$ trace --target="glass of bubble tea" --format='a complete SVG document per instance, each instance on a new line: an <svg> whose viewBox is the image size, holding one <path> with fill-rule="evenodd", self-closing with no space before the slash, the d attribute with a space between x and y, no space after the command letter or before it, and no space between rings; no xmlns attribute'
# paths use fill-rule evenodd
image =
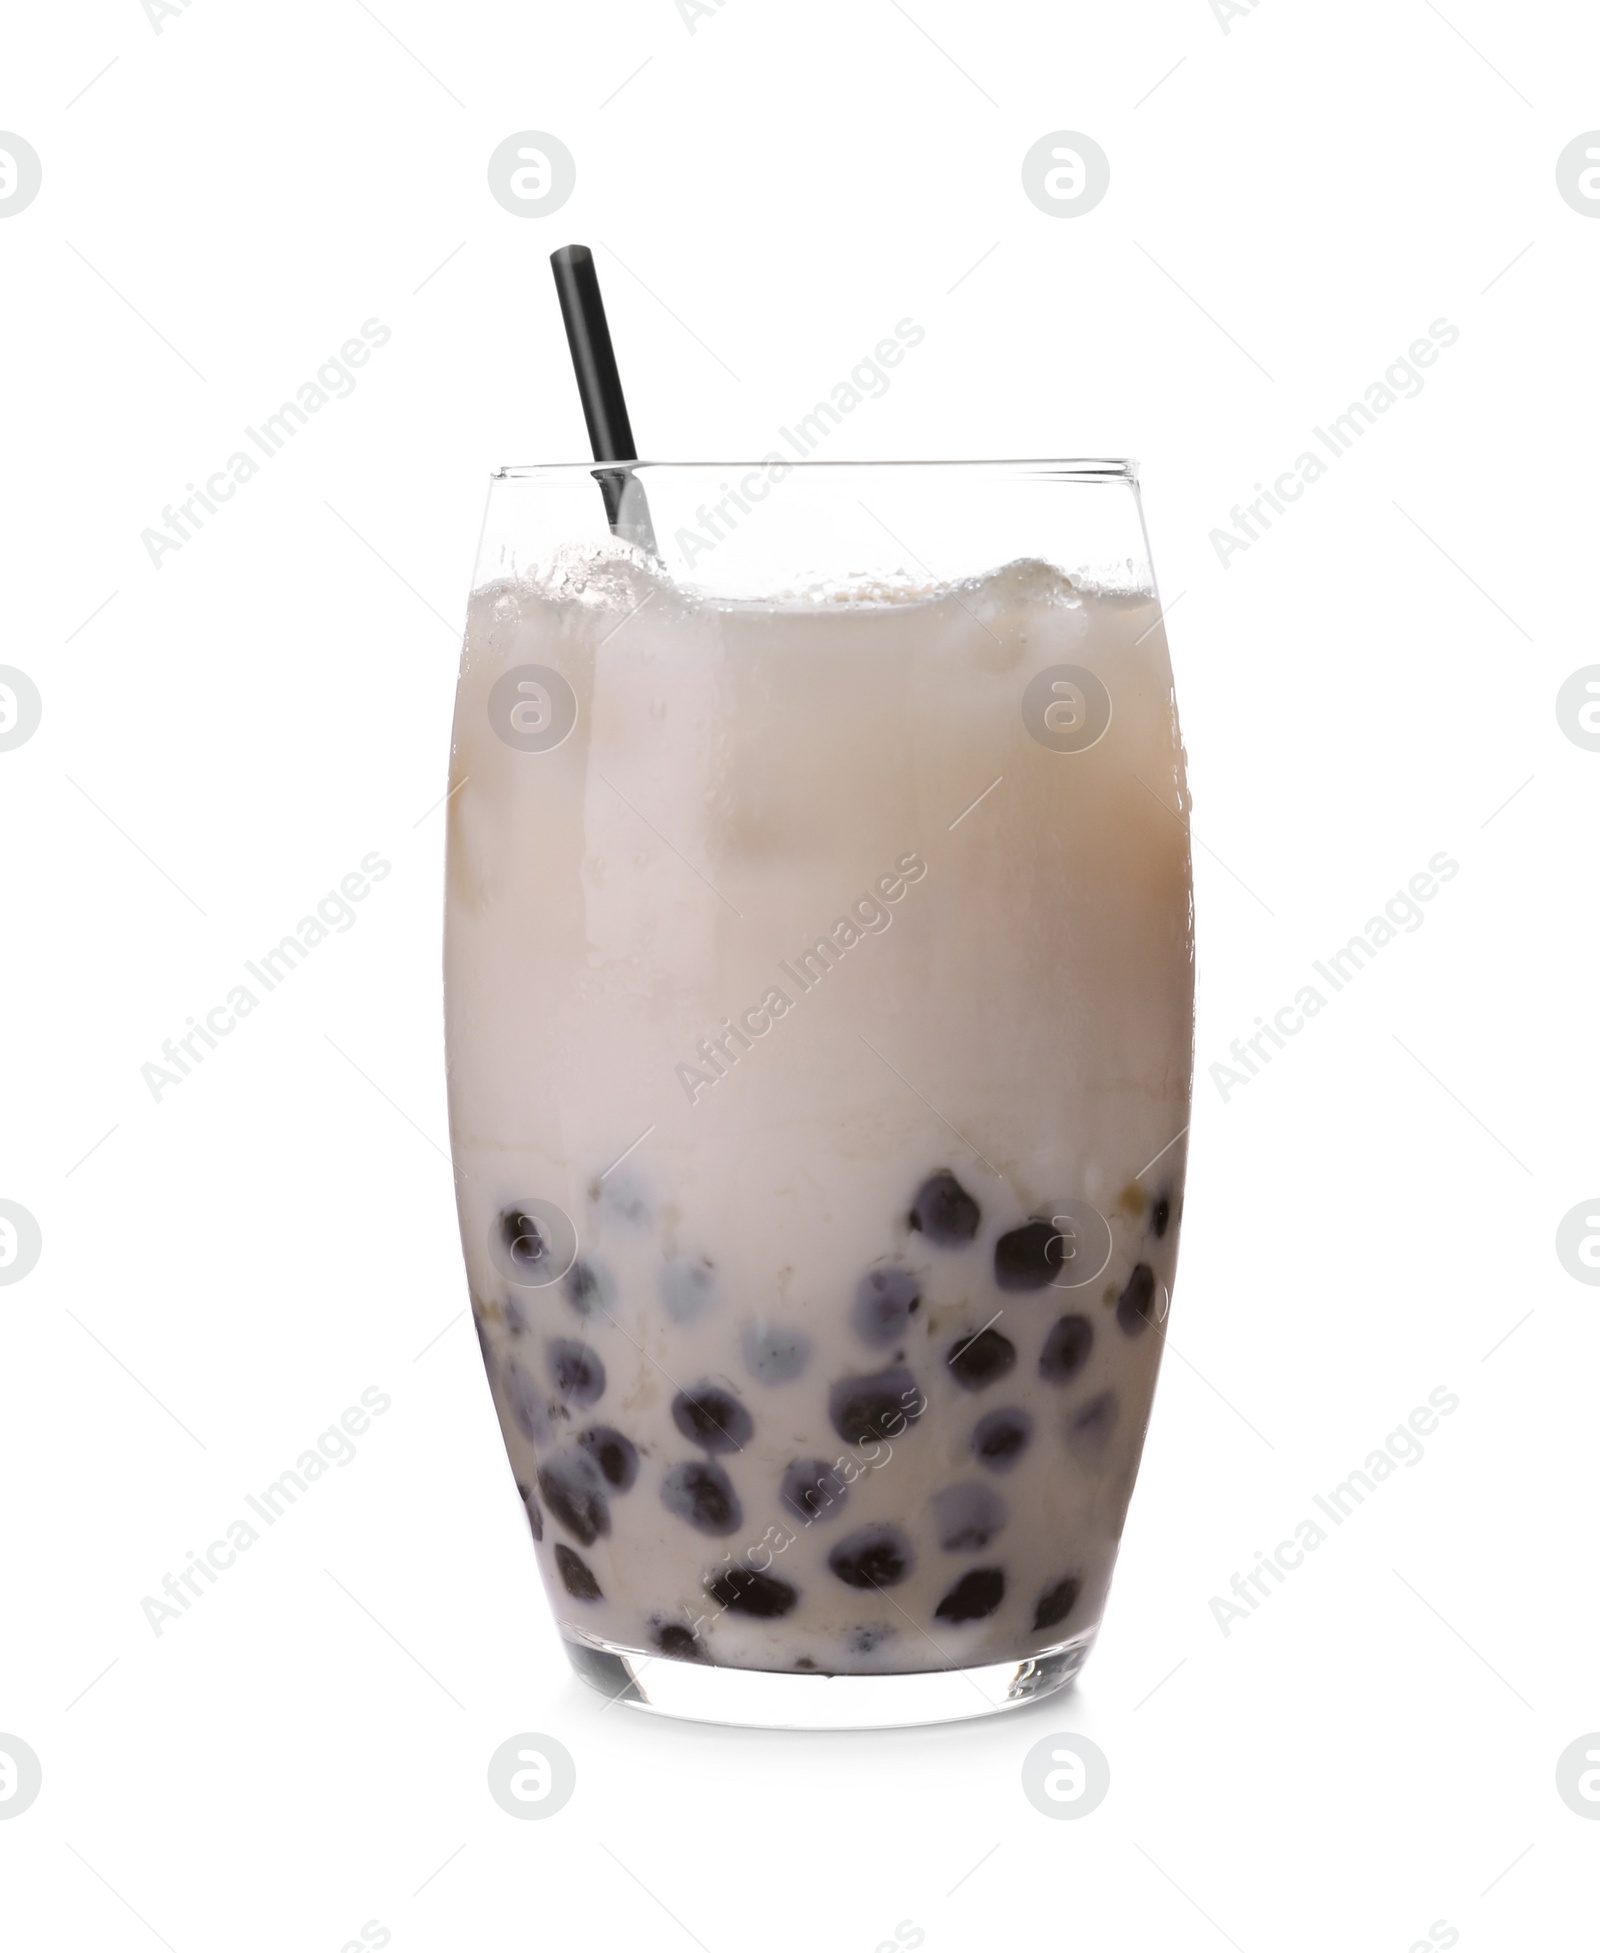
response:
<svg viewBox="0 0 1600 1953"><path fill-rule="evenodd" d="M1097 1635L1149 1418L1177 1258L1192 1069L1192 893L1183 746L1134 467L1119 461L795 465L772 455L751 464L629 464L598 480L591 466L509 469L493 479L461 665L451 753L445 956L450 1117L464 1258L489 1384L552 1610L577 1673L622 1701L691 1718L772 1726L890 1726L1000 1711L1067 1684Z"/></svg>

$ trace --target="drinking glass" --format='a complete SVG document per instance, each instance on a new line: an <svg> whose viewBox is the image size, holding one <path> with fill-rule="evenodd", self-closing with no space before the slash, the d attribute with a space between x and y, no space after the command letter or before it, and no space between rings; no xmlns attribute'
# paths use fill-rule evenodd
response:
<svg viewBox="0 0 1600 1953"><path fill-rule="evenodd" d="M519 467L493 477L461 664L451 755L445 961L450 1116L464 1260L490 1388L556 1622L577 1673L625 1703L698 1719L772 1726L879 1726L960 1718L1015 1706L1068 1683L1097 1635L1151 1408L1177 1258L1192 1068L1192 898L1184 764L1166 642L1132 464L1118 461L834 465L771 454L753 463Z"/></svg>

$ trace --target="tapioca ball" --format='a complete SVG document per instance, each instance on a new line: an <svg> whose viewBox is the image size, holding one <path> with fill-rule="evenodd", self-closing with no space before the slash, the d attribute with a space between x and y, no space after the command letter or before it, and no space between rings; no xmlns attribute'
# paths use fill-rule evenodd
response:
<svg viewBox="0 0 1600 1953"><path fill-rule="evenodd" d="M921 1232L936 1246L957 1249L975 1238L981 1221L981 1211L977 1202L949 1170L939 1170L924 1181L915 1196L908 1219L911 1228Z"/></svg>
<svg viewBox="0 0 1600 1953"><path fill-rule="evenodd" d="M931 1501L940 1545L946 1552L980 1551L1003 1529L1007 1518L1007 1507L998 1494L982 1484L958 1484L936 1493Z"/></svg>
<svg viewBox="0 0 1600 1953"><path fill-rule="evenodd" d="M994 1272L997 1285L1005 1291L1031 1291L1048 1286L1061 1269L1058 1233L1049 1221L1034 1220L1000 1237L994 1250Z"/></svg>
<svg viewBox="0 0 1600 1953"><path fill-rule="evenodd" d="M552 1515L583 1546L591 1545L596 1537L611 1532L609 1507L599 1469L586 1454L575 1452L561 1454L539 1469L536 1477L539 1490Z"/></svg>
<svg viewBox="0 0 1600 1953"><path fill-rule="evenodd" d="M1067 1576L1050 1587L1041 1596L1034 1611L1033 1628L1038 1632L1058 1625L1067 1619L1076 1603L1081 1590L1081 1580L1075 1576Z"/></svg>
<svg viewBox="0 0 1600 1953"><path fill-rule="evenodd" d="M692 1390L680 1392L673 1401L671 1412L676 1427L687 1439L712 1453L725 1453L742 1449L753 1435L753 1421L747 1409L730 1392L706 1382Z"/></svg>
<svg viewBox="0 0 1600 1953"><path fill-rule="evenodd" d="M1072 1449L1089 1458L1097 1458L1106 1449L1118 1419L1119 1409L1115 1393L1105 1390L1092 1398L1069 1416L1066 1433L1067 1441Z"/></svg>
<svg viewBox="0 0 1600 1953"><path fill-rule="evenodd" d="M1006 1585L1004 1571L999 1568L978 1568L964 1575L943 1597L935 1610L936 1620L958 1624L986 1618L996 1611L1004 1599Z"/></svg>
<svg viewBox="0 0 1600 1953"><path fill-rule="evenodd" d="M875 1348L890 1347L901 1339L921 1302L920 1286L909 1270L890 1265L870 1270L858 1286L851 1313L852 1325L863 1341Z"/></svg>
<svg viewBox="0 0 1600 1953"><path fill-rule="evenodd" d="M508 1258L518 1270L534 1275L552 1274L552 1244L545 1229L538 1220L515 1207L507 1207L499 1216L500 1237Z"/></svg>
<svg viewBox="0 0 1600 1953"><path fill-rule="evenodd" d="M757 1381L770 1386L792 1381L803 1373L809 1362L812 1350L811 1339L800 1331L749 1324L741 1332L741 1352L748 1372Z"/></svg>
<svg viewBox="0 0 1600 1953"><path fill-rule="evenodd" d="M1002 1378L1015 1366L1016 1350L1010 1340L990 1326L973 1335L959 1338L953 1345L945 1361L954 1379L961 1388L971 1392L982 1390Z"/></svg>
<svg viewBox="0 0 1600 1953"><path fill-rule="evenodd" d="M780 1501L787 1511L803 1523L823 1521L837 1517L843 1508L847 1490L846 1484L833 1467L820 1458L794 1460L784 1471L780 1485Z"/></svg>
<svg viewBox="0 0 1600 1953"><path fill-rule="evenodd" d="M1008 1407L987 1413L974 1428L970 1442L972 1453L980 1464L991 1470L1004 1473L1013 1469L1027 1449L1033 1435L1034 1421L1030 1413L1018 1407Z"/></svg>
<svg viewBox="0 0 1600 1953"><path fill-rule="evenodd" d="M1117 1301L1116 1314L1119 1327L1129 1335L1139 1335L1155 1321L1154 1306L1156 1287L1154 1273L1149 1264L1141 1262L1136 1265Z"/></svg>
<svg viewBox="0 0 1600 1953"><path fill-rule="evenodd" d="M554 1550L556 1565L566 1591L577 1600L588 1602L600 1600L603 1596L595 1575L578 1554L564 1544L557 1544Z"/></svg>
<svg viewBox="0 0 1600 1953"><path fill-rule="evenodd" d="M572 1339L558 1338L550 1342L547 1353L548 1368L556 1392L565 1402L582 1407L592 1405L603 1395L606 1383L605 1367L598 1354L587 1344Z"/></svg>
<svg viewBox="0 0 1600 1953"><path fill-rule="evenodd" d="M661 1489L662 1503L676 1516L703 1533L714 1536L728 1536L742 1524L742 1508L727 1473L720 1466L708 1461L694 1461L674 1466L665 1474Z"/></svg>
<svg viewBox="0 0 1600 1953"><path fill-rule="evenodd" d="M576 1441L580 1449L593 1458L607 1482L614 1490L623 1491L630 1489L636 1480L639 1467L638 1449L625 1434L610 1426L598 1425L581 1432Z"/></svg>
<svg viewBox="0 0 1600 1953"><path fill-rule="evenodd" d="M845 1377L832 1384L829 1394L829 1416L835 1430L846 1443L855 1444L899 1436L927 1407L910 1370L900 1364L870 1375Z"/></svg>
<svg viewBox="0 0 1600 1953"><path fill-rule="evenodd" d="M914 1564L914 1556L910 1541L897 1527L877 1523L859 1529L839 1542L828 1555L828 1566L835 1576L847 1585L859 1589L880 1589L900 1584L909 1574Z"/></svg>
<svg viewBox="0 0 1600 1953"><path fill-rule="evenodd" d="M676 1622L658 1621L652 1624L651 1635L653 1644L661 1654L671 1659L701 1661L706 1659L705 1651L692 1628Z"/></svg>
<svg viewBox="0 0 1600 1953"><path fill-rule="evenodd" d="M596 1263L580 1258L567 1270L562 1282L563 1293L570 1304L582 1315L608 1312L615 1299L615 1287L609 1275Z"/></svg>
<svg viewBox="0 0 1600 1953"><path fill-rule="evenodd" d="M766 1573L740 1566L733 1566L716 1575L709 1583L709 1592L728 1611L765 1619L781 1618L792 1610L798 1597L796 1589L784 1581Z"/></svg>
<svg viewBox="0 0 1600 1953"><path fill-rule="evenodd" d="M1038 1364L1039 1377L1051 1384L1062 1385L1072 1380L1083 1369L1094 1340L1093 1322L1081 1313L1061 1317L1047 1335Z"/></svg>

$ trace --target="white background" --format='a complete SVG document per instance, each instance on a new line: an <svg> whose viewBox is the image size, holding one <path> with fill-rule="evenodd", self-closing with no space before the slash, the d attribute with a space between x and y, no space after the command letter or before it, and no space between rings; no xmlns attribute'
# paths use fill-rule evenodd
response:
<svg viewBox="0 0 1600 1953"><path fill-rule="evenodd" d="M0 1298L0 1723L43 1759L42 1796L0 1832L1 1931L19 1948L339 1949L377 1919L396 1947L874 1948L909 1920L938 1948L1395 1949L1447 1920L1465 1950L1591 1944L1599 1834L1556 1796L1556 1756L1600 1723L1593 1512L1598 1297L1557 1262L1557 1222L1596 1190L1593 853L1600 760L1561 735L1556 688L1600 655L1593 610L1596 222L1557 196L1556 155L1600 119L1600 24L1585 7L1265 0L1224 29L1207 0L957 7L948 0L730 0L691 33L673 0L579 6L197 0L156 31L139 0L12 9L0 31L0 122L40 152L43 191L0 229L6 407L1 655L42 692L42 729L1 761L7 933L1 1192L38 1216L44 1257ZM443 785L458 633L490 466L585 452L545 256L574 237L595 245L643 452L670 459L759 452L907 315L928 339L833 439L836 455L1138 455L1170 626L1195 792L1201 992L1191 1186L1171 1349L1102 1642L1074 1693L984 1726L798 1738L682 1726L600 1707L559 1657L467 1320L447 1161L438 979ZM394 865L358 917L158 1105L139 1069L374 848ZM339 400L158 570L139 535L372 316L394 335ZM1268 1070L1225 1102L1206 1072L1441 848L1460 875ZM140 1605L371 1384L393 1398L358 1450L158 1638ZM1208 535L1440 317L1460 341L1270 533L1224 568ZM1328 1543L1226 1637L1209 1605L1440 1385L1461 1407ZM486 1794L489 1753L519 1730L556 1735L577 1759L577 1795L547 1822L514 1822ZM1023 1800L1020 1759L1043 1736L1070 1728L1107 1752L1111 1795L1086 1819L1055 1823ZM577 157L577 192L556 216L512 217L486 191L489 152L524 128L556 133ZM1113 173L1098 210L1062 221L1023 197L1024 151L1060 128L1094 135Z"/></svg>

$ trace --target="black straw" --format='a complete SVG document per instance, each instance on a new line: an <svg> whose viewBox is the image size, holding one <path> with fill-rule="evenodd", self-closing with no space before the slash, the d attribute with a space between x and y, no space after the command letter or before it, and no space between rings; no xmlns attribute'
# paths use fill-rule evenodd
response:
<svg viewBox="0 0 1600 1953"><path fill-rule="evenodd" d="M591 251L584 245L567 245L552 253L551 261L594 459L598 461L632 461L637 455Z"/></svg>
<svg viewBox="0 0 1600 1953"><path fill-rule="evenodd" d="M558 248L550 257L593 456L597 462L631 462L638 459L591 249L576 244ZM656 546L642 484L624 471L598 473L611 531L655 554Z"/></svg>

